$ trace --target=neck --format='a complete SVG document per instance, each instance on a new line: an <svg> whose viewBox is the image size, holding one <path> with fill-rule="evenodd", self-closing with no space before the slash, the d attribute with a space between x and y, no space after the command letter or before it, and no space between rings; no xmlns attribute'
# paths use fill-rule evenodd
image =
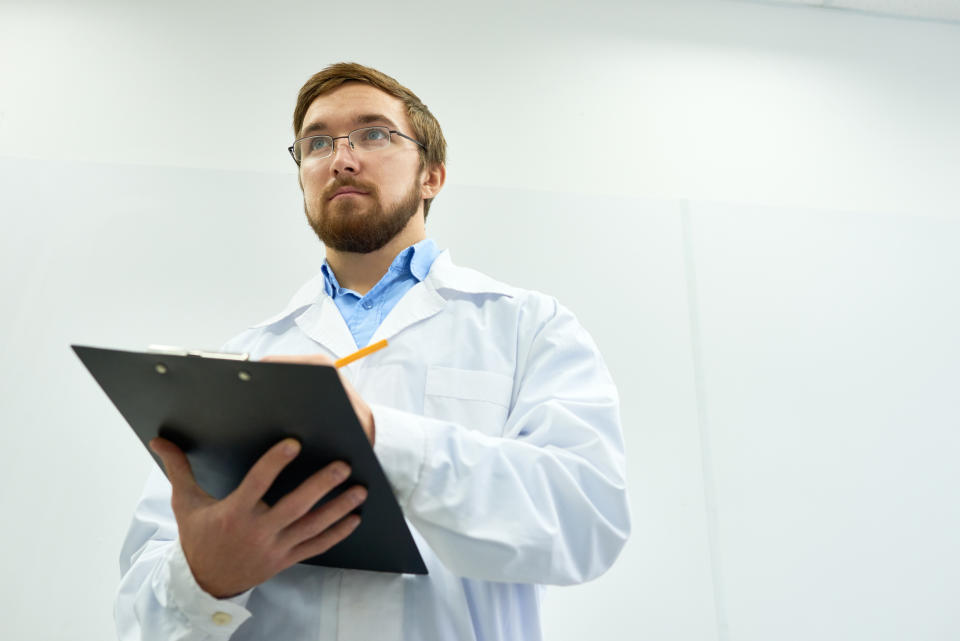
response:
<svg viewBox="0 0 960 641"><path fill-rule="evenodd" d="M384 275L397 255L406 248L426 238L423 215L414 215L405 228L383 247L376 251L364 254L337 251L331 248L326 249L326 258L341 287L356 291L362 296L372 289Z"/></svg>

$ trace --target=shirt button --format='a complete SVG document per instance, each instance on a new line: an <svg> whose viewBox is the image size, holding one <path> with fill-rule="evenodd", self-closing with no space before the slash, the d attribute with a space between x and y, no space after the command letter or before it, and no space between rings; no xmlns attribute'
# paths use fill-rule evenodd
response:
<svg viewBox="0 0 960 641"><path fill-rule="evenodd" d="M365 309L369 310L370 309L373 307L373 303L369 301L365 301L362 305L364 308Z"/></svg>
<svg viewBox="0 0 960 641"><path fill-rule="evenodd" d="M220 611L216 611L212 616L213 622L217 625L225 625L229 624L232 620L232 616L230 614Z"/></svg>

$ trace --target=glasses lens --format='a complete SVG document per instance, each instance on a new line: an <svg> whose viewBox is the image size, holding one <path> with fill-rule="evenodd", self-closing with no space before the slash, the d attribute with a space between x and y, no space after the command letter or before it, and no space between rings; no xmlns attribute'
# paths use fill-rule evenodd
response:
<svg viewBox="0 0 960 641"><path fill-rule="evenodd" d="M330 155L332 147L332 138L329 136L314 136L296 141L294 145L294 152L298 162L307 159L319 159Z"/></svg>
<svg viewBox="0 0 960 641"><path fill-rule="evenodd" d="M366 151L374 150L384 148L390 144L390 134L388 128L384 127L371 127L356 130L350 133L349 139L353 147L359 149Z"/></svg>

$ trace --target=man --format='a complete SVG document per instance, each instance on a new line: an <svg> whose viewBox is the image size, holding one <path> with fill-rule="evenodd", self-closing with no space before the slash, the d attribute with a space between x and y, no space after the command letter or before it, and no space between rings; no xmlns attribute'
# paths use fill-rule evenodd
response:
<svg viewBox="0 0 960 641"><path fill-rule="evenodd" d="M344 369L341 376L359 419L400 503L430 574L423 576L344 570L297 564L345 539L360 521L352 512L364 499L363 487L352 488L314 511L310 508L346 478L350 470L341 462L329 465L271 507L261 501L264 492L299 449L290 439L277 443L253 466L235 493L217 502L194 483L186 457L171 443L159 438L151 444L164 463L170 482L157 470L151 475L124 546L116 618L121 639L179 640L210 639L372 639L383 640L540 639L540 585L580 583L604 573L618 555L630 531L616 390L594 344L569 312L548 296L511 287L457 265L425 235L425 219L431 202L445 183L445 140L436 119L413 93L377 70L347 63L333 65L312 77L301 90L295 111L293 156L297 163L307 219L327 249L321 274L300 289L283 312L229 340L224 350L250 353L253 358L327 364L375 340L389 338L390 346Z"/></svg>

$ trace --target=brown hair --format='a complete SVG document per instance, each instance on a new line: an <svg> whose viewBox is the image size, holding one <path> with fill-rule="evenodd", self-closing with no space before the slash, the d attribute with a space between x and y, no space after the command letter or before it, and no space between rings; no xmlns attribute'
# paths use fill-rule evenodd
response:
<svg viewBox="0 0 960 641"><path fill-rule="evenodd" d="M308 108L317 97L330 92L349 82L362 82L379 89L401 100L406 108L406 113L413 130L412 136L422 143L426 149L418 147L420 158L420 169L445 164L446 152L446 142L439 123L423 102L411 91L399 83L393 78L375 69L355 63L344 62L332 64L314 75L304 84L299 93L293 116L294 137L298 137ZM424 204L424 217L427 215L432 199L425 199Z"/></svg>

